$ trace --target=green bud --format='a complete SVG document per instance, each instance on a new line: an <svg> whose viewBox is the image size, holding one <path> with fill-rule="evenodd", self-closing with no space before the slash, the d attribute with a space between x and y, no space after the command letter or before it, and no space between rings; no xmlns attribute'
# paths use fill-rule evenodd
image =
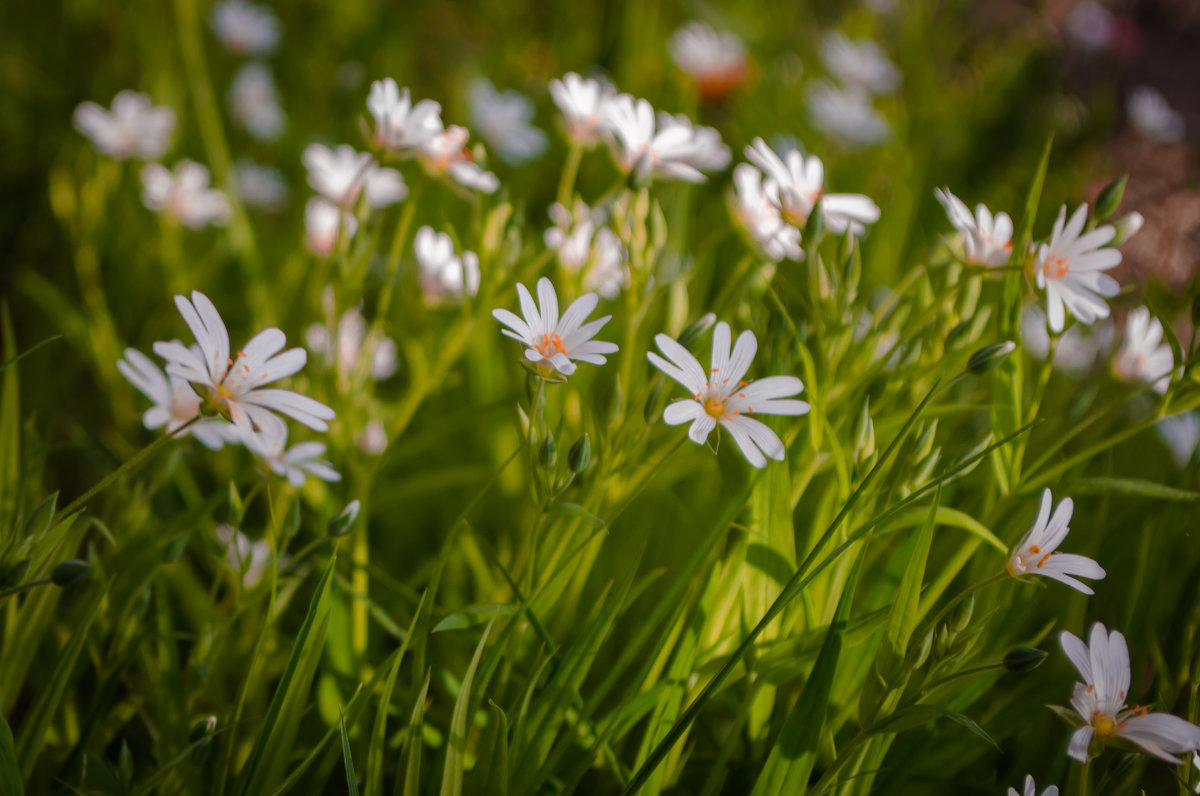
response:
<svg viewBox="0 0 1200 796"><path fill-rule="evenodd" d="M328 522L327 531L332 538L339 538L349 533L358 518L361 506L360 501L356 499L352 501L340 512L332 517Z"/></svg>
<svg viewBox="0 0 1200 796"><path fill-rule="evenodd" d="M975 461L965 469L958 473L958 477L963 477L967 475L975 469L983 459L980 455L992 442L992 434L989 433L978 443L970 449L959 456L952 465L951 469L956 469L966 462L975 459Z"/></svg>
<svg viewBox="0 0 1200 796"><path fill-rule="evenodd" d="M868 396L864 403L855 427L855 438L856 454L860 462L869 458L875 451L875 438L873 424L870 415L870 400Z"/></svg>
<svg viewBox="0 0 1200 796"><path fill-rule="evenodd" d="M553 434L547 431L546 437L542 442L539 449L539 460L542 467L546 469L553 468L557 460L557 445Z"/></svg>
<svg viewBox="0 0 1200 796"><path fill-rule="evenodd" d="M823 214L822 204L819 200L814 206L807 219L803 236L804 239L811 242L814 246L819 245L825 234L826 229Z"/></svg>
<svg viewBox="0 0 1200 796"><path fill-rule="evenodd" d="M875 671L882 683L890 688L899 688L907 674L906 664L902 650L895 649L890 641L885 639L880 645L875 660Z"/></svg>
<svg viewBox="0 0 1200 796"><path fill-rule="evenodd" d="M0 588L5 588L19 584L24 580L31 566L31 558L27 557L17 561L0 571Z"/></svg>
<svg viewBox="0 0 1200 796"><path fill-rule="evenodd" d="M1048 656L1047 652L1039 649L1025 646L1019 646L1011 649L1006 652L1003 659L1003 665L1009 671L1023 673L1031 671L1039 666Z"/></svg>
<svg viewBox="0 0 1200 796"><path fill-rule="evenodd" d="M934 642L934 650L937 658L942 658L949 652L952 641L947 626L943 624L938 627Z"/></svg>
<svg viewBox="0 0 1200 796"><path fill-rule="evenodd" d="M1107 185L1099 194L1093 208L1094 217L1098 220L1105 220L1116 212L1122 200L1128 177L1125 175Z"/></svg>
<svg viewBox="0 0 1200 796"><path fill-rule="evenodd" d="M90 578L94 568L90 563L75 559L60 562L52 571L51 576L52 582L59 587L66 588L83 582Z"/></svg>
<svg viewBox="0 0 1200 796"><path fill-rule="evenodd" d="M958 606L952 619L950 625L955 633L959 633L965 630L968 626L972 617L973 611L975 604L975 597L972 593Z"/></svg>
<svg viewBox="0 0 1200 796"><path fill-rule="evenodd" d="M590 440L588 434L584 433L571 447L568 454L568 464L569 468L573 473L580 474L586 471L590 466L592 453Z"/></svg>
<svg viewBox="0 0 1200 796"><path fill-rule="evenodd" d="M934 449L934 440L938 426L938 422L936 418L929 421L922 421L922 429L916 447L916 454L915 458L919 460L924 458L930 454Z"/></svg>
<svg viewBox="0 0 1200 796"><path fill-rule="evenodd" d="M934 631L931 627L923 637L919 646L910 646L907 657L907 668L909 672L917 670L925 663L929 656L932 648L934 637Z"/></svg>
<svg viewBox="0 0 1200 796"><path fill-rule="evenodd" d="M947 335L945 343L947 348L951 348L956 340L964 333L969 330L973 322L972 320L964 320L954 326Z"/></svg>
<svg viewBox="0 0 1200 796"><path fill-rule="evenodd" d="M707 313L698 319L685 328L678 338L678 342L684 347L688 347L715 324L717 316L713 313Z"/></svg>
<svg viewBox="0 0 1200 796"><path fill-rule="evenodd" d="M122 781L127 787L133 780L134 768L131 750L128 745L127 739L122 739L121 745L118 756L118 766Z"/></svg>
<svg viewBox="0 0 1200 796"><path fill-rule="evenodd" d="M230 481L228 491L228 516L227 523L235 527L240 527L243 519L245 510L244 503L233 481Z"/></svg>
<svg viewBox="0 0 1200 796"><path fill-rule="evenodd" d="M973 353L969 359L966 371L976 375L980 375L998 367L1002 362L1016 347L1015 342L1011 341L989 345L982 348Z"/></svg>
<svg viewBox="0 0 1200 796"><path fill-rule="evenodd" d="M919 459L912 478L910 479L910 483L917 484L925 483L930 477L940 458L941 452L940 448L931 451L931 452L924 457Z"/></svg>
<svg viewBox="0 0 1200 796"><path fill-rule="evenodd" d="M163 563L173 563L179 559L185 550L189 539L189 534L185 532L176 535L165 544L161 556Z"/></svg>
<svg viewBox="0 0 1200 796"><path fill-rule="evenodd" d="M208 716L194 724L189 733L189 743L195 745L192 751L192 759L198 764L204 764L210 755L212 738L217 725L217 716Z"/></svg>

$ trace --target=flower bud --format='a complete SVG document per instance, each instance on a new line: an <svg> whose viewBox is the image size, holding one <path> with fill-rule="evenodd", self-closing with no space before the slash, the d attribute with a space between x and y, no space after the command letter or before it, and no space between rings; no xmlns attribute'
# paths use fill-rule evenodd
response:
<svg viewBox="0 0 1200 796"><path fill-rule="evenodd" d="M869 397L865 401L855 427L855 435L856 455L861 463L870 457L875 451L875 438L873 424L870 416Z"/></svg>
<svg viewBox="0 0 1200 796"><path fill-rule="evenodd" d="M931 652L934 638L934 631L931 627L923 637L919 646L910 646L907 657L907 667L910 672L919 669L927 660Z"/></svg>
<svg viewBox="0 0 1200 796"><path fill-rule="evenodd" d="M688 347L697 339L714 325L716 321L716 315L710 312L702 316L685 328L678 338L678 342L684 347Z"/></svg>
<svg viewBox="0 0 1200 796"><path fill-rule="evenodd" d="M339 538L349 533L358 518L361 506L360 501L356 499L352 501L340 512L332 517L328 522L327 531L332 538Z"/></svg>
<svg viewBox="0 0 1200 796"><path fill-rule="evenodd" d="M571 447L568 454L568 464L569 468L573 473L580 474L584 472L590 467L591 461L591 444L588 434L585 432Z"/></svg>
<svg viewBox="0 0 1200 796"><path fill-rule="evenodd" d="M539 448L539 461L542 467L546 469L553 468L557 460L557 445L553 434L548 431Z"/></svg>
<svg viewBox="0 0 1200 796"><path fill-rule="evenodd" d="M195 745L192 751L193 760L198 764L202 764L207 761L211 750L211 741L217 725L217 719L215 715L210 715L193 725L189 733L189 743Z"/></svg>
<svg viewBox="0 0 1200 796"><path fill-rule="evenodd" d="M947 627L943 624L938 627L935 639L935 651L936 655L939 659L945 656L950 650L952 641Z"/></svg>
<svg viewBox="0 0 1200 796"><path fill-rule="evenodd" d="M1009 671L1023 673L1031 671L1039 666L1048 656L1047 652L1039 649L1025 646L1018 646L1007 651L1003 658L1003 666Z"/></svg>
<svg viewBox="0 0 1200 796"><path fill-rule="evenodd" d="M52 571L51 576L52 582L59 587L66 588L83 582L90 578L94 568L90 563L75 559L60 562Z"/></svg>
<svg viewBox="0 0 1200 796"><path fill-rule="evenodd" d="M1099 194L1093 208L1094 219L1103 220L1108 218L1116 212L1122 200L1128 177L1125 175L1107 185Z"/></svg>
<svg viewBox="0 0 1200 796"><path fill-rule="evenodd" d="M972 617L973 611L975 604L975 597L972 593L958 606L950 623L953 632L959 633L965 630L968 626Z"/></svg>
<svg viewBox="0 0 1200 796"><path fill-rule="evenodd" d="M803 234L804 239L812 242L813 247L819 245L825 233L826 228L823 215L822 203L818 201L811 211L807 220Z"/></svg>
<svg viewBox="0 0 1200 796"><path fill-rule="evenodd" d="M1138 211L1131 211L1115 221L1114 224L1116 232L1112 245L1117 246L1121 245L1135 235L1141 229L1144 224L1144 217Z"/></svg>
<svg viewBox="0 0 1200 796"><path fill-rule="evenodd" d="M1003 361L1016 347L1015 342L1011 341L989 345L982 348L973 353L969 359L966 371L976 375L980 375L998 367Z"/></svg>

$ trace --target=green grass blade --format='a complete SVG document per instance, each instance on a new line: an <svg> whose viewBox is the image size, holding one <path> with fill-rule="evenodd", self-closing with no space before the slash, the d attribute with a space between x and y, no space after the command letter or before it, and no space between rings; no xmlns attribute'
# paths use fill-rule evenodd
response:
<svg viewBox="0 0 1200 796"><path fill-rule="evenodd" d="M24 796L23 779L17 761L12 733L4 717L0 714L0 792L8 796Z"/></svg>
<svg viewBox="0 0 1200 796"><path fill-rule="evenodd" d="M5 552L10 541L9 534L15 530L20 481L20 403L18 369L14 367L5 371L0 386L0 556ZM0 329L4 341L1 355L11 363L16 361L15 350L16 343L7 301L0 308Z"/></svg>
<svg viewBox="0 0 1200 796"><path fill-rule="evenodd" d="M62 335L54 335L43 340L26 350L14 356L8 352L7 347L5 352L6 360L0 364L0 373L3 373L6 369L32 354L41 348L52 342L62 339Z"/></svg>
<svg viewBox="0 0 1200 796"><path fill-rule="evenodd" d="M357 785L357 780L354 768L344 716L339 709L339 722L340 732L347 785L349 796L359 796L359 791Z"/></svg>
<svg viewBox="0 0 1200 796"><path fill-rule="evenodd" d="M406 736L405 745L407 760L403 779L398 778L396 792L399 793L399 786L403 782L403 796L420 796L420 770L423 747L422 733L425 705L432 672L427 672L423 683L416 696Z"/></svg>
<svg viewBox="0 0 1200 796"><path fill-rule="evenodd" d="M440 792L442 796L461 796L466 759L466 748L472 684L488 637L495 621L494 617L485 628L462 682L459 693L454 706L446 748L446 755Z"/></svg>
<svg viewBox="0 0 1200 796"><path fill-rule="evenodd" d="M926 522L922 526L919 534L915 537L911 554L904 572L885 634L895 656L904 657L909 640L917 624L920 614L919 608L921 588L936 525L936 517L941 498L941 489L939 484Z"/></svg>
<svg viewBox="0 0 1200 796"><path fill-rule="evenodd" d="M478 761L468 780L468 792L474 796L508 796L509 791L508 752L508 728L507 717L503 710L493 702L489 702L490 720L488 730L481 745Z"/></svg>
<svg viewBox="0 0 1200 796"><path fill-rule="evenodd" d="M425 594L423 594L401 646L397 652L389 669L381 696L372 738L368 751L367 778L365 789L366 796L383 796L383 773L386 750L386 730L387 718L399 669L425 605Z"/></svg>

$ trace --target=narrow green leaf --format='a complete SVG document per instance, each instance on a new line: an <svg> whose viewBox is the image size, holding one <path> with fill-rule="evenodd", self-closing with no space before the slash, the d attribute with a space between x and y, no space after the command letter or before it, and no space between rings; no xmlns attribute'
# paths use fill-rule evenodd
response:
<svg viewBox="0 0 1200 796"><path fill-rule="evenodd" d="M507 716L501 708L489 700L488 706L490 715L488 730L483 740L477 762L468 781L468 792L475 796L508 796L509 791L508 752L508 729Z"/></svg>
<svg viewBox="0 0 1200 796"><path fill-rule="evenodd" d="M1133 478L1107 477L1089 477L1080 479L1071 485L1069 494L1129 494L1163 500L1187 502L1200 502L1200 492L1170 487L1156 482Z"/></svg>
<svg viewBox="0 0 1200 796"><path fill-rule="evenodd" d="M516 606L505 604L491 604L470 606L446 616L430 631L434 633L450 630L464 629L481 624L499 616L505 616L513 614L516 610Z"/></svg>
<svg viewBox="0 0 1200 796"><path fill-rule="evenodd" d="M344 764L349 796L359 796L359 792L351 754L348 735L345 723L344 716L339 708L339 723Z"/></svg>
<svg viewBox="0 0 1200 796"><path fill-rule="evenodd" d="M414 633L416 625L424 608L427 592L422 597L400 648L393 659L380 699L373 736L368 751L368 766L366 788L366 796L382 796L384 760L386 752L386 724L395 684L400 666Z"/></svg>
<svg viewBox="0 0 1200 796"><path fill-rule="evenodd" d="M935 518L941 495L940 485L935 491L934 499L926 520L913 542L913 547L895 599L886 632L886 636L896 654L901 657L905 654L910 637L920 617L919 606L921 587L936 525Z"/></svg>
<svg viewBox="0 0 1200 796"><path fill-rule="evenodd" d="M0 792L8 796L23 796L23 779L17 761L12 733L4 717L0 714Z"/></svg>
<svg viewBox="0 0 1200 796"><path fill-rule="evenodd" d="M993 738L974 720L960 713L941 706L925 704L918 704L899 709L889 716L873 725L865 731L870 734L897 733L906 731L938 718L948 718L955 722L999 750L1002 749Z"/></svg>
<svg viewBox="0 0 1200 796"><path fill-rule="evenodd" d="M5 371L0 386L0 551L7 547L9 534L15 524L20 482L20 415L18 369L14 367ZM0 335L3 339L3 347L0 353L6 360L14 361L16 341L7 302L0 306Z"/></svg>
<svg viewBox="0 0 1200 796"><path fill-rule="evenodd" d="M432 672L427 671L424 681L416 697L406 735L405 746L407 754L404 779L397 779L396 793L399 793L399 785L403 782L403 796L420 796L420 767L423 748L422 731L425 705Z"/></svg>
<svg viewBox="0 0 1200 796"><path fill-rule="evenodd" d="M596 526L603 526L607 524L605 520L591 513L581 506L577 504L569 502L558 502L549 507L548 511L561 511L578 517Z"/></svg>
<svg viewBox="0 0 1200 796"><path fill-rule="evenodd" d="M937 506L936 524L960 528L978 537L1001 553L1007 555L1009 547L989 529L973 517L963 512L948 506ZM915 509L897 515L893 524L900 527L916 525L926 521L928 512L923 509Z"/></svg>
<svg viewBox="0 0 1200 796"><path fill-rule="evenodd" d="M453 709L446 749L446 754L440 796L461 796L466 757L466 748L471 690L475 674L487 640L495 620L494 618L486 626L462 681L461 687Z"/></svg>
<svg viewBox="0 0 1200 796"><path fill-rule="evenodd" d="M41 341L30 348L14 356L11 355L6 346L5 356L8 357L0 366L0 373L4 372L6 369L32 354L41 348L57 340L62 339L63 335L55 335Z"/></svg>

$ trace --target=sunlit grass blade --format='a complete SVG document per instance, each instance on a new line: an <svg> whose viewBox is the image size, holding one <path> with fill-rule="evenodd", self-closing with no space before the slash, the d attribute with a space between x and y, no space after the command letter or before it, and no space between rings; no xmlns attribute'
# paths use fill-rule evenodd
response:
<svg viewBox="0 0 1200 796"><path fill-rule="evenodd" d="M359 792L350 747L349 738L345 723L344 716L339 711L339 724L345 773L349 796L359 796Z"/></svg>
<svg viewBox="0 0 1200 796"><path fill-rule="evenodd" d="M422 735L426 700L430 683L431 673L427 673L421 686L416 694L412 711L405 738L404 747L406 760L403 777L397 777L395 793L399 796L420 796L420 775L422 754L424 745Z"/></svg>
<svg viewBox="0 0 1200 796"><path fill-rule="evenodd" d="M440 792L444 796L461 796L467 755L466 748L472 688L477 668L495 619L494 617L486 626L462 681L459 693L454 706L446 746L446 755Z"/></svg>
<svg viewBox="0 0 1200 796"><path fill-rule="evenodd" d="M506 715L502 709L493 702L489 702L489 726L481 745L478 759L469 777L467 792L473 796L507 796L509 792L508 747L508 724Z"/></svg>
<svg viewBox="0 0 1200 796"><path fill-rule="evenodd" d="M399 650L395 652L391 665L387 670L387 677L380 698L375 725L368 751L367 776L365 788L365 796L382 796L383 786L384 761L386 754L386 734L387 720L395 684L399 669L425 605L425 593L419 604Z"/></svg>

